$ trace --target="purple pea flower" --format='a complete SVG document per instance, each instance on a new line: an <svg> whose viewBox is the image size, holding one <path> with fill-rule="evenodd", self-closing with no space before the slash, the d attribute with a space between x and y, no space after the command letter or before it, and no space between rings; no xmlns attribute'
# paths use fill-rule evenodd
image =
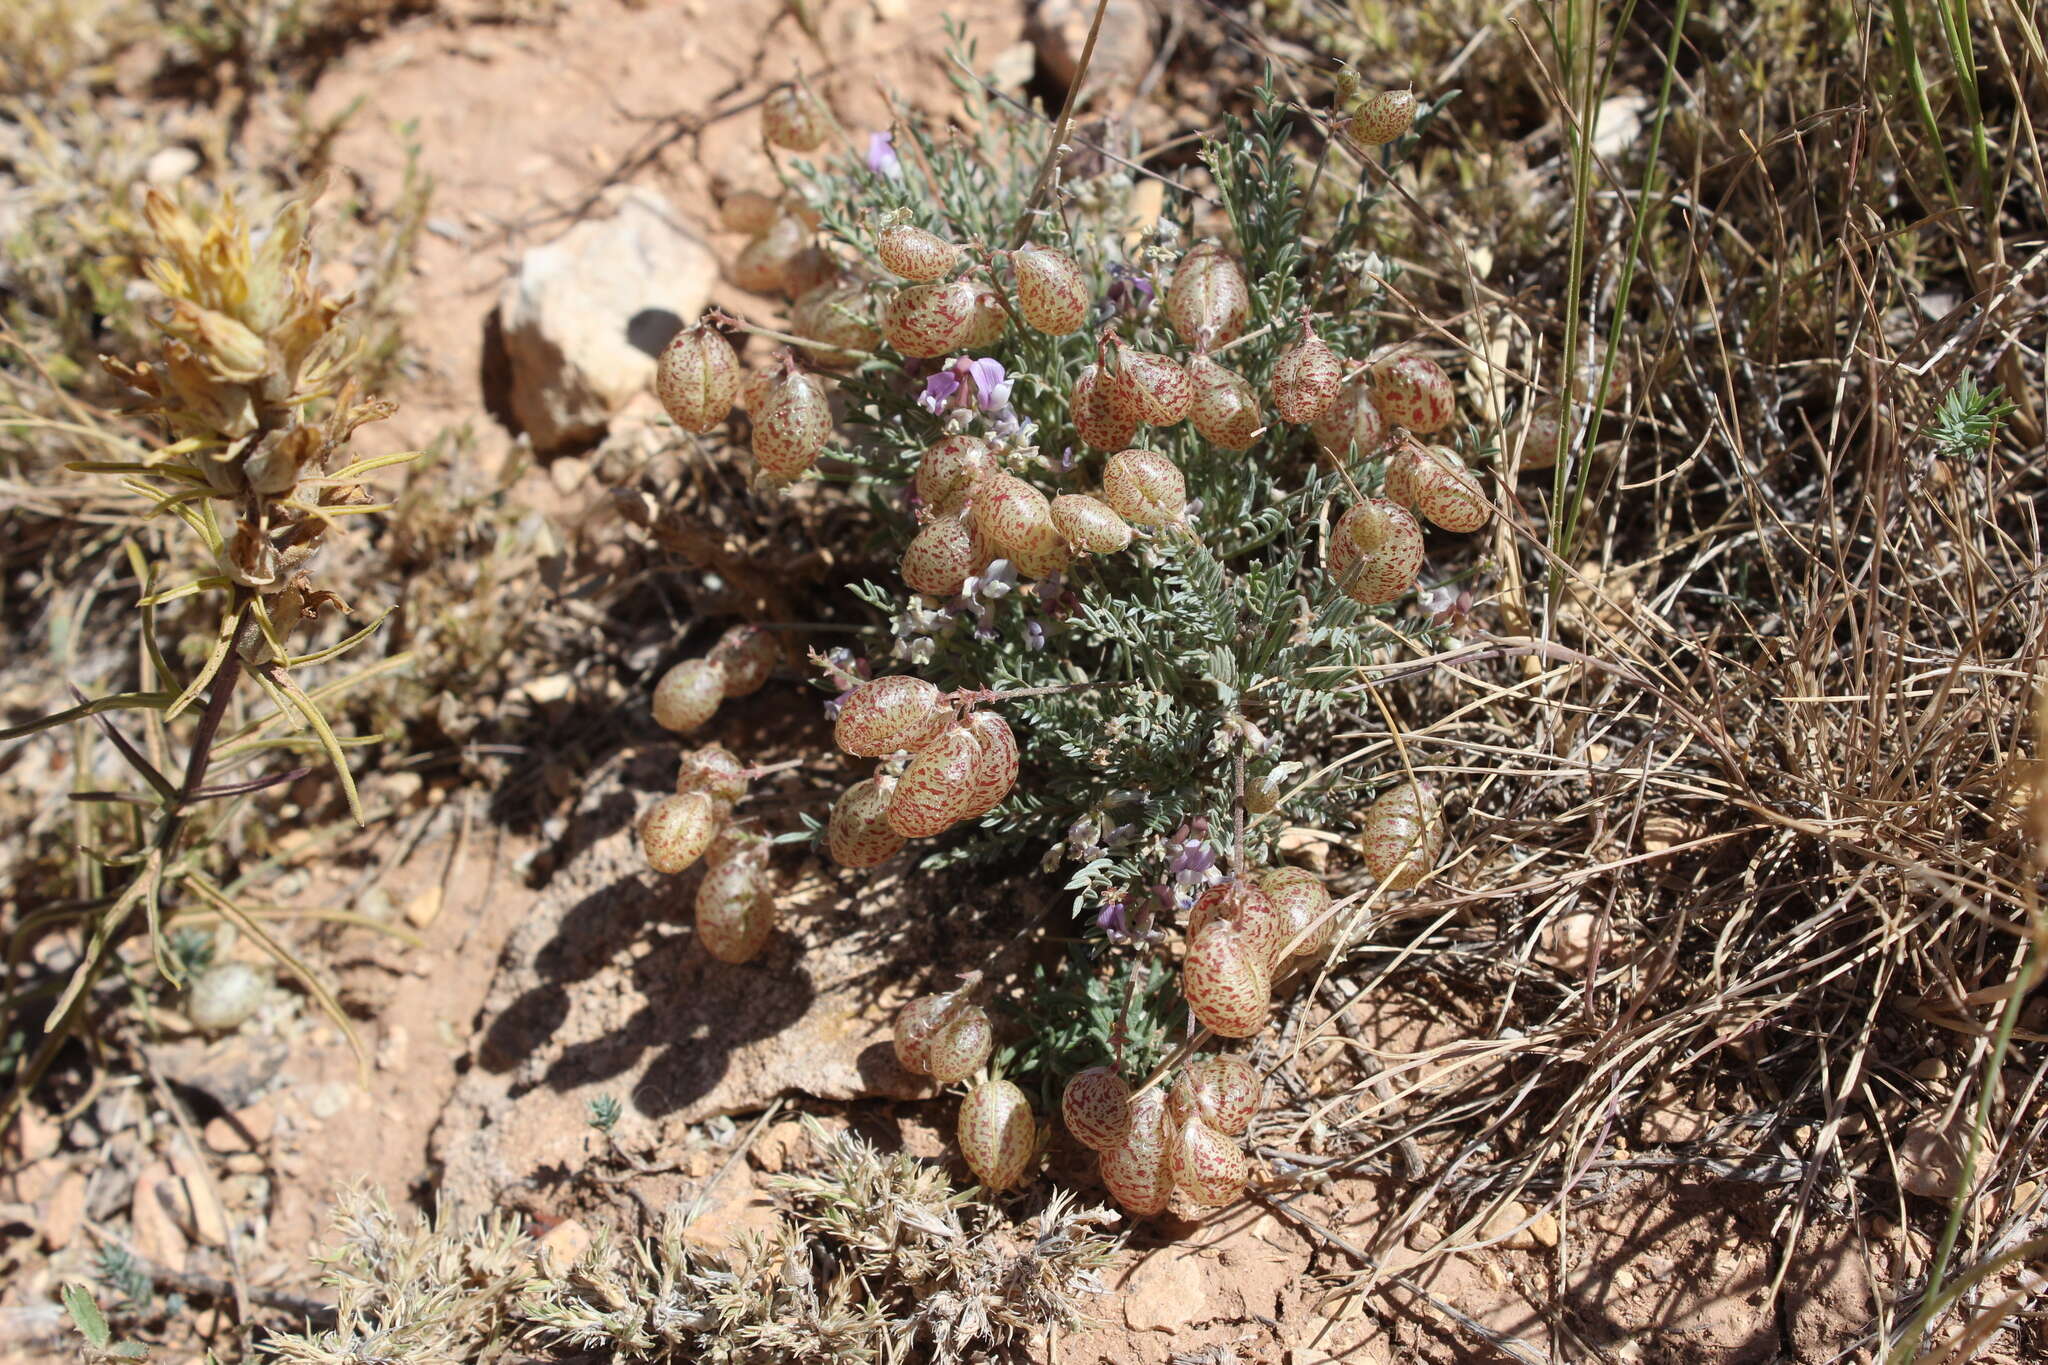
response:
<svg viewBox="0 0 2048 1365"><path fill-rule="evenodd" d="M940 370L925 381L924 392L917 400L919 405L936 416L940 415L953 405L962 383L960 376L950 368Z"/></svg>
<svg viewBox="0 0 2048 1365"><path fill-rule="evenodd" d="M866 162L868 168L875 173L893 179L900 179L902 175L900 161L894 148L891 132L881 131L870 134Z"/></svg>

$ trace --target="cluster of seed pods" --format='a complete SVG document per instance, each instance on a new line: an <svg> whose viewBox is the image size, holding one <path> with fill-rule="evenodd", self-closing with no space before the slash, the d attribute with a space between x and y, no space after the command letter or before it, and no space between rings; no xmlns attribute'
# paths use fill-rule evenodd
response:
<svg viewBox="0 0 2048 1365"><path fill-rule="evenodd" d="M1098 1153L1098 1172L1111 1196L1134 1217L1165 1212L1178 1196L1195 1209L1218 1208L1240 1197L1249 1178L1249 1163L1237 1140L1258 1110L1263 1085L1256 1071L1239 1056L1211 1053L1192 1060L1182 1068L1169 1090L1156 1086L1135 1095L1113 1068L1099 1065L1072 1077L1062 1095L1062 1118L1077 1140Z"/></svg>
<svg viewBox="0 0 2048 1365"><path fill-rule="evenodd" d="M835 803L826 828L827 851L836 862L848 868L872 868L897 853L909 839L931 837L964 820L981 818L1002 801L1016 783L1019 755L1013 731L1001 717L983 709L962 714L932 683L909 675L890 675L863 683L844 698L835 727L835 740L842 751L857 757L908 756L899 773L875 775L849 787Z"/></svg>
<svg viewBox="0 0 2048 1365"><path fill-rule="evenodd" d="M959 990L915 998L897 1011L891 1039L898 1062L907 1072L930 1077L941 1086L964 1082L983 1069L990 1055L994 1036L988 1012L970 999L980 975L970 975ZM956 1135L963 1156L983 1186L994 1193L1017 1183L1037 1148L1037 1127L1027 1098L1017 1086L1003 1079L982 1079L964 1096L958 1113Z"/></svg>

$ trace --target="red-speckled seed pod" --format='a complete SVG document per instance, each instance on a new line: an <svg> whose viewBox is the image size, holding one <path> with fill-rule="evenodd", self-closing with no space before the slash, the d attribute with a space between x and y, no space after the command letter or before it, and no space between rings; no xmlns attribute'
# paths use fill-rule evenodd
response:
<svg viewBox="0 0 2048 1365"><path fill-rule="evenodd" d="M1362 821L1361 850L1369 869L1388 890L1406 890L1418 884L1437 864L1446 837L1440 808L1426 784L1404 781L1375 800Z"/></svg>
<svg viewBox="0 0 2048 1365"><path fill-rule="evenodd" d="M996 807L1014 787L1019 772L1019 751L1012 729L1003 718L989 711L976 711L962 723L980 747L972 769L969 799L960 819L980 819Z"/></svg>
<svg viewBox="0 0 2048 1365"><path fill-rule="evenodd" d="M1261 955L1261 960L1270 972L1275 955L1284 943L1284 924L1278 911L1254 881L1232 878L1209 888L1196 899L1189 911L1186 928L1187 937L1191 943L1213 918L1230 922Z"/></svg>
<svg viewBox="0 0 2048 1365"><path fill-rule="evenodd" d="M1257 393L1245 379L1204 356L1196 356L1187 369L1195 389L1190 415L1192 423L1198 433L1210 443L1234 451L1243 451L1252 445L1263 425L1263 415Z"/></svg>
<svg viewBox="0 0 2048 1365"><path fill-rule="evenodd" d="M1083 272L1070 255L1050 247L1026 246L1011 253L1011 263L1016 275L1017 310L1025 323L1036 330L1052 335L1066 335L1081 328L1092 307Z"/></svg>
<svg viewBox="0 0 2048 1365"><path fill-rule="evenodd" d="M1168 1108L1171 1121L1177 1124L1196 1117L1221 1134L1235 1135L1243 1133L1258 1110L1264 1088L1256 1070L1239 1057L1226 1054L1213 1054L1199 1058L1183 1069L1169 1093Z"/></svg>
<svg viewBox="0 0 2048 1365"><path fill-rule="evenodd" d="M901 572L905 583L912 591L932 596L948 597L958 593L965 578L986 563L987 555L962 515L955 513L940 516L922 528L906 548L901 563Z"/></svg>
<svg viewBox="0 0 2048 1365"><path fill-rule="evenodd" d="M925 680L907 675L886 675L858 685L845 699L835 725L835 742L842 751L856 757L880 757L901 750L919 750L938 736L952 720L953 712L943 702L938 688Z"/></svg>
<svg viewBox="0 0 2048 1365"><path fill-rule="evenodd" d="M1062 1114L1064 1122L1077 1141L1097 1152L1107 1151L1123 1143L1130 1131L1132 1120L1132 1099L1129 1085L1110 1066L1097 1066L1078 1072L1067 1084L1062 1095Z"/></svg>
<svg viewBox="0 0 2048 1365"><path fill-rule="evenodd" d="M863 869L877 866L901 850L906 840L889 827L885 816L893 794L894 780L887 778L869 778L853 785L839 797L830 815L827 831L827 851L838 865L851 869Z"/></svg>
<svg viewBox="0 0 2048 1365"><path fill-rule="evenodd" d="M927 506L939 512L957 511L973 489L994 468L990 448L981 439L960 433L944 438L925 450L921 456L914 477L914 491Z"/></svg>
<svg viewBox="0 0 2048 1365"><path fill-rule="evenodd" d="M1221 1207L1234 1201L1243 1193L1248 1177L1247 1160L1236 1142L1210 1128L1197 1117L1180 1124L1169 1150L1174 1186L1194 1204L1204 1207Z"/></svg>
<svg viewBox="0 0 2048 1365"><path fill-rule="evenodd" d="M995 345L1009 331L1010 315L997 294L987 289L977 289L961 344L962 348L971 351L983 351Z"/></svg>
<svg viewBox="0 0 2048 1365"><path fill-rule="evenodd" d="M694 793L666 796L653 803L639 818L637 830L643 853L653 871L668 874L680 872L696 862L710 845L724 818L724 809L706 793Z"/></svg>
<svg viewBox="0 0 2048 1365"><path fill-rule="evenodd" d="M755 191L741 190L729 194L720 204L721 225L729 232L751 235L762 233L770 228L780 213L776 199Z"/></svg>
<svg viewBox="0 0 2048 1365"><path fill-rule="evenodd" d="M780 381L779 373L769 370L749 370L743 374L736 400L736 405L751 415L761 410L773 394Z"/></svg>
<svg viewBox="0 0 2048 1365"><path fill-rule="evenodd" d="M752 694L766 684L781 659L782 651L772 632L751 624L741 624L728 628L707 654L707 658L720 666L723 673L724 697L731 698Z"/></svg>
<svg viewBox="0 0 2048 1365"><path fill-rule="evenodd" d="M656 723L666 729L682 733L694 731L710 720L724 696L725 679L721 664L709 659L684 660L666 672L657 683L653 693L652 710Z"/></svg>
<svg viewBox="0 0 2048 1365"><path fill-rule="evenodd" d="M924 1052L928 1074L941 1086L954 1084L970 1077L986 1063L992 1048L992 1025L988 1014L981 1007L969 1004L961 1007L930 1034L925 1043Z"/></svg>
<svg viewBox="0 0 2048 1365"><path fill-rule="evenodd" d="M1295 944L1292 956L1303 957L1319 955L1327 949L1335 930L1334 920L1325 917L1332 900L1321 878L1304 868L1282 867L1262 871L1257 878L1260 887L1281 917L1283 925L1283 941Z"/></svg>
<svg viewBox="0 0 2048 1365"><path fill-rule="evenodd" d="M731 277L739 287L757 293L772 293L783 289L788 270L807 245L808 232L797 218L785 216L776 219L765 231L751 239L732 260Z"/></svg>
<svg viewBox="0 0 2048 1365"><path fill-rule="evenodd" d="M1192 247L1177 266L1163 304L1170 325L1185 344L1204 349L1224 345L1242 334L1250 319L1250 294L1242 269L1218 242L1201 242Z"/></svg>
<svg viewBox="0 0 2048 1365"><path fill-rule="evenodd" d="M1103 479L1103 500L1128 522L1136 526L1155 527L1176 524L1183 519L1186 509L1185 482L1180 470L1164 455L1140 449L1120 451L1106 463Z"/></svg>
<svg viewBox="0 0 2048 1365"><path fill-rule="evenodd" d="M974 763L980 752L979 742L962 726L947 730L918 750L900 777L886 815L891 828L906 838L932 837L958 822L971 800Z"/></svg>
<svg viewBox="0 0 2048 1365"><path fill-rule="evenodd" d="M836 282L842 273L838 259L826 250L814 244L800 249L783 269L781 291L794 301Z"/></svg>
<svg viewBox="0 0 2048 1365"><path fill-rule="evenodd" d="M1413 515L1392 500L1373 497L1349 508L1333 529L1326 564L1333 579L1345 594L1363 605L1380 605L1395 600L1414 586L1423 558L1422 532Z"/></svg>
<svg viewBox="0 0 2048 1365"><path fill-rule="evenodd" d="M963 254L963 248L912 224L898 224L882 230L877 236L877 255L884 267L904 279L924 283L935 281L943 277L957 265Z"/></svg>
<svg viewBox="0 0 2048 1365"><path fill-rule="evenodd" d="M741 368L732 347L716 329L701 323L678 332L663 350L657 362L656 392L665 410L685 431L706 432L725 420L738 394Z"/></svg>
<svg viewBox="0 0 2048 1365"><path fill-rule="evenodd" d="M1072 557L1063 539L1049 525L1032 534L1026 541L1011 547L1009 557L1021 577L1026 580L1040 581L1067 570L1071 565Z"/></svg>
<svg viewBox="0 0 2048 1365"><path fill-rule="evenodd" d="M978 287L964 280L906 286L891 293L882 314L882 333L890 345L906 357L936 357L964 349L972 328L977 324Z"/></svg>
<svg viewBox="0 0 2048 1365"><path fill-rule="evenodd" d="M993 1194L1018 1183L1035 1150L1036 1126L1027 1097L1017 1086L1007 1080L991 1080L976 1086L961 1103L956 1131L962 1155L982 1186Z"/></svg>
<svg viewBox="0 0 2048 1365"><path fill-rule="evenodd" d="M899 1009L892 1023L892 1045L899 1064L905 1071L918 1075L930 1075L929 1040L945 1020L955 996L949 992L916 997Z"/></svg>
<svg viewBox="0 0 2048 1365"><path fill-rule="evenodd" d="M821 381L811 375L795 372L788 374L753 415L752 452L758 464L774 478L788 484L812 468L829 441L834 424Z"/></svg>
<svg viewBox="0 0 2048 1365"><path fill-rule="evenodd" d="M813 94L799 86L789 86L773 92L762 105L762 130L768 142L778 147L797 152L811 152L823 143L830 129L830 117Z"/></svg>
<svg viewBox="0 0 2048 1365"><path fill-rule="evenodd" d="M1271 392L1276 410L1283 421L1298 423L1311 422L1325 411L1336 399L1342 387L1342 362L1305 321L1300 337L1283 352L1276 361L1271 381Z"/></svg>
<svg viewBox="0 0 2048 1365"><path fill-rule="evenodd" d="M1333 461L1364 458L1378 451L1385 437L1385 424L1367 383L1359 381L1343 387L1336 398L1324 412L1310 423L1311 433L1322 453Z"/></svg>
<svg viewBox="0 0 2048 1365"><path fill-rule="evenodd" d="M1188 417L1194 398L1194 387L1184 367L1169 356L1118 345L1116 349L1116 369L1108 377L1109 393L1118 411L1149 426L1171 426Z"/></svg>
<svg viewBox="0 0 2048 1365"><path fill-rule="evenodd" d="M1451 379L1437 363L1423 356L1401 355L1374 364L1370 375L1376 403L1384 419L1419 434L1433 433L1450 426L1455 417L1455 396Z"/></svg>
<svg viewBox="0 0 2048 1365"><path fill-rule="evenodd" d="M1453 449L1444 446L1408 447L1389 460L1386 475L1386 496L1414 507L1425 519L1446 530L1465 534L1482 528L1492 513L1482 486Z"/></svg>
<svg viewBox="0 0 2048 1365"><path fill-rule="evenodd" d="M1129 1126L1121 1142L1100 1152L1099 1173L1109 1194L1127 1212L1140 1218L1165 1211L1174 1188L1168 1147L1170 1134L1164 1094L1156 1087L1134 1097L1129 1104Z"/></svg>
<svg viewBox="0 0 2048 1365"><path fill-rule="evenodd" d="M1557 462L1561 418L1559 405L1553 400L1543 402L1524 419L1526 430L1522 438L1519 469L1523 472L1549 471Z"/></svg>
<svg viewBox="0 0 2048 1365"><path fill-rule="evenodd" d="M713 744L687 751L681 756L675 787L677 794L702 791L728 810L746 795L748 783L744 767L734 754L722 746Z"/></svg>
<svg viewBox="0 0 2048 1365"><path fill-rule="evenodd" d="M871 299L863 285L836 277L800 295L791 312L791 332L815 343L802 348L822 363L841 364L857 359L856 352L872 351L881 340Z"/></svg>
<svg viewBox="0 0 2048 1365"><path fill-rule="evenodd" d="M1077 432L1086 444L1096 449L1113 450L1127 446L1135 435L1139 424L1133 415L1121 411L1112 399L1109 386L1101 381L1099 365L1091 364L1083 369L1076 381L1069 407Z"/></svg>
<svg viewBox="0 0 2048 1365"><path fill-rule="evenodd" d="M1358 104L1349 121L1348 130L1352 140L1364 146L1380 146L1394 141L1408 132L1413 125L1417 111L1417 99L1409 90L1382 90L1373 93Z"/></svg>
<svg viewBox="0 0 2048 1365"><path fill-rule="evenodd" d="M1119 552L1128 546L1132 537L1131 527L1116 511L1098 498L1080 494L1063 494L1051 500L1050 513L1055 528L1074 552L1082 554L1107 554Z"/></svg>
<svg viewBox="0 0 2048 1365"><path fill-rule="evenodd" d="M1041 491L1013 475L993 472L976 486L970 511L971 519L993 555L1013 559L1020 548L1041 546L1049 536L1056 539L1047 498Z"/></svg>
<svg viewBox="0 0 2048 1365"><path fill-rule="evenodd" d="M739 854L706 870L695 897L695 926L698 939L713 958L729 964L745 963L760 954L775 930L776 905L763 857Z"/></svg>
<svg viewBox="0 0 2048 1365"><path fill-rule="evenodd" d="M1222 1037L1252 1037L1265 1024L1270 1006L1270 987L1265 946L1252 942L1229 923L1220 920L1207 924L1191 941L1182 965L1181 992L1199 1023Z"/></svg>

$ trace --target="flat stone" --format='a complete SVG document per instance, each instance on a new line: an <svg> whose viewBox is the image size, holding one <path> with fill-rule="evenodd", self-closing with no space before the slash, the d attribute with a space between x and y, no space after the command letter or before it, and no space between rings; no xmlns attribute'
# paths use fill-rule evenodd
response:
<svg viewBox="0 0 2048 1365"><path fill-rule="evenodd" d="M1120 1287L1126 1324L1131 1330L1174 1332L1212 1317L1206 1274L1200 1259L1180 1246L1168 1246L1142 1259Z"/></svg>

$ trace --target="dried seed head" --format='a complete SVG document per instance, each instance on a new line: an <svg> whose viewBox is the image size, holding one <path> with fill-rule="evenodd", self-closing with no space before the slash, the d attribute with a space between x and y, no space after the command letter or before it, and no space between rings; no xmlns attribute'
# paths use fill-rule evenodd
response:
<svg viewBox="0 0 2048 1365"><path fill-rule="evenodd" d="M1362 605L1378 605L1393 601L1414 586L1423 560L1422 528L1407 510L1389 499L1372 497L1350 508L1332 529L1327 559L1327 569L1342 592Z"/></svg>
<svg viewBox="0 0 2048 1365"><path fill-rule="evenodd" d="M932 1036L945 1021L955 998L955 993L948 992L917 997L900 1008L895 1017L892 1028L892 1043L897 1060L904 1070L917 1075L930 1075L929 1043Z"/></svg>
<svg viewBox="0 0 2048 1365"><path fill-rule="evenodd" d="M725 694L725 680L722 665L710 659L683 660L666 672L657 683L653 693L652 710L656 723L666 729L681 733L693 732L712 718Z"/></svg>
<svg viewBox="0 0 2048 1365"><path fill-rule="evenodd" d="M1336 399L1342 387L1342 362L1305 320L1300 337L1281 353L1275 364L1271 381L1271 392L1276 410L1283 421L1298 423L1311 422L1325 411Z"/></svg>
<svg viewBox="0 0 2048 1365"><path fill-rule="evenodd" d="M702 322L678 332L663 350L657 362L656 390L663 407L677 424L690 432L706 432L725 420L738 393L742 369L732 348L719 331Z"/></svg>
<svg viewBox="0 0 2048 1365"><path fill-rule="evenodd" d="M1213 918L1233 924L1260 955L1269 972L1274 963L1274 956L1283 945L1284 924L1279 913L1256 883L1248 879L1231 878L1209 888L1198 897L1190 908L1185 930L1190 943Z"/></svg>
<svg viewBox="0 0 2048 1365"><path fill-rule="evenodd" d="M695 896L695 925L698 938L712 958L731 964L744 963L759 955L774 932L777 908L763 859L740 854L707 869Z"/></svg>
<svg viewBox="0 0 2048 1365"><path fill-rule="evenodd" d="M1332 462L1345 462L1370 456L1380 448L1385 436L1385 423L1372 395L1371 387L1362 380L1343 387L1328 408L1310 424L1311 433L1322 453Z"/></svg>
<svg viewBox="0 0 2048 1365"><path fill-rule="evenodd" d="M864 285L836 277L800 295L791 313L791 332L818 343L802 348L823 363L842 364L857 358L856 352L872 351L881 340L872 300Z"/></svg>
<svg viewBox="0 0 2048 1365"><path fill-rule="evenodd" d="M1209 240L1192 246L1176 268L1165 298L1165 312L1171 325L1184 344L1201 349L1224 345L1242 334L1250 319L1250 294L1244 274L1237 263L1220 244Z"/></svg>
<svg viewBox="0 0 2048 1365"><path fill-rule="evenodd" d="M994 467L990 449L985 442L973 436L962 434L946 437L924 451L920 458L914 478L914 491L928 507L942 513L957 510L966 500L974 488Z"/></svg>
<svg viewBox="0 0 2048 1365"><path fill-rule="evenodd" d="M762 106L762 127L765 138L772 145L796 152L811 152L823 143L830 129L830 118L815 96L801 86L791 85L772 93Z"/></svg>
<svg viewBox="0 0 2048 1365"><path fill-rule="evenodd" d="M1212 1054L1199 1058L1183 1069L1169 1093L1168 1108L1171 1122L1178 1124L1195 1117L1223 1135L1242 1134L1257 1112L1264 1088L1256 1070L1240 1057L1226 1054Z"/></svg>
<svg viewBox="0 0 2048 1365"><path fill-rule="evenodd" d="M1005 1080L991 1080L976 1086L961 1103L957 1128L958 1141L964 1158L986 1191L997 1192L1017 1184L1033 1154L1037 1128L1026 1095L1014 1084Z"/></svg>
<svg viewBox="0 0 2048 1365"><path fill-rule="evenodd" d="M942 1086L954 1084L970 1077L986 1063L992 1048L992 1025L988 1014L979 1006L969 1004L954 1011L926 1039L923 1050L927 1072L936 1083Z"/></svg>
<svg viewBox="0 0 2048 1365"><path fill-rule="evenodd" d="M1041 491L1013 475L997 472L981 480L974 492L970 513L974 525L994 556L1015 559L1020 550L1043 546L1048 538L1057 541L1047 498Z"/></svg>
<svg viewBox="0 0 2048 1365"><path fill-rule="evenodd" d="M731 698L752 694L767 683L783 654L773 632L752 624L739 624L727 629L706 656L723 670L724 696Z"/></svg>
<svg viewBox="0 0 2048 1365"><path fill-rule="evenodd" d="M1377 406L1385 420L1420 434L1434 433L1448 427L1455 418L1455 397L1451 379L1438 364L1424 356L1402 355L1380 361L1371 369L1371 380Z"/></svg>
<svg viewBox="0 0 2048 1365"><path fill-rule="evenodd" d="M1335 930L1334 920L1324 918L1332 902L1329 892L1321 879L1304 868L1284 867L1265 870L1258 875L1258 883L1279 914L1283 924L1283 942L1295 942L1293 957L1318 956L1326 950ZM1306 931L1309 937L1299 938Z"/></svg>
<svg viewBox="0 0 2048 1365"><path fill-rule="evenodd" d="M995 808L1014 787L1019 772L1019 751L1012 729L1003 718L989 711L976 711L962 723L980 747L970 777L970 796L960 818L964 820L981 818Z"/></svg>
<svg viewBox="0 0 2048 1365"><path fill-rule="evenodd" d="M937 357L967 348L968 338L977 324L978 287L967 280L957 280L907 286L893 292L885 304L882 319L882 333L890 345L905 357Z"/></svg>
<svg viewBox="0 0 2048 1365"><path fill-rule="evenodd" d="M889 827L886 816L894 786L893 778L867 778L847 789L836 802L829 818L827 833L827 851L837 864L850 869L863 869L877 866L900 851L906 841Z"/></svg>
<svg viewBox="0 0 2048 1365"><path fill-rule="evenodd" d="M1079 494L1063 494L1051 500L1050 515L1054 526L1070 548L1078 554L1107 554L1119 552L1128 546L1132 537L1131 527L1114 509L1095 497Z"/></svg>
<svg viewBox="0 0 2048 1365"><path fill-rule="evenodd" d="M1491 510L1482 487L1455 451L1445 446L1422 447L1410 444L1402 449L1387 464L1385 491L1389 498L1412 506L1428 521L1446 530L1463 533L1479 530L1489 519Z"/></svg>
<svg viewBox="0 0 2048 1365"><path fill-rule="evenodd" d="M1446 837L1440 808L1428 786L1410 781L1401 783L1375 800L1362 819L1361 850L1369 869L1389 891L1413 888L1437 865Z"/></svg>
<svg viewBox="0 0 2048 1365"><path fill-rule="evenodd" d="M1051 335L1066 335L1081 328L1091 309L1091 299L1080 267L1067 253L1047 247L1025 246L1011 253L1011 263L1015 272L1018 312L1028 326Z"/></svg>
<svg viewBox="0 0 2048 1365"><path fill-rule="evenodd" d="M741 288L758 293L773 293L783 289L788 270L806 246L808 234L800 220L788 215L776 219L766 230L749 241L734 258L731 268L732 281Z"/></svg>
<svg viewBox="0 0 2048 1365"><path fill-rule="evenodd" d="M776 200L768 195L753 191L741 190L727 195L720 205L721 224L726 231L753 236L767 231L780 213Z"/></svg>
<svg viewBox="0 0 2048 1365"><path fill-rule="evenodd" d="M1115 450L1127 446L1134 437L1139 424L1135 416L1121 410L1113 399L1109 386L1101 380L1100 366L1091 363L1083 369L1076 381L1069 407L1078 434L1087 445L1096 449Z"/></svg>
<svg viewBox="0 0 2048 1365"><path fill-rule="evenodd" d="M1256 1034L1266 1021L1270 1003L1270 979L1266 968L1266 946L1252 942L1228 922L1217 920L1206 925L1190 942L1182 967L1181 992L1198 1022L1223 1037L1243 1038Z"/></svg>
<svg viewBox="0 0 2048 1365"><path fill-rule="evenodd" d="M1184 366L1167 355L1139 350L1118 344L1114 346L1115 366L1108 376L1110 397L1118 410L1149 426L1172 426L1189 416L1195 391Z"/></svg>
<svg viewBox="0 0 2048 1365"><path fill-rule="evenodd" d="M1212 1129L1199 1118L1191 1118L1180 1124L1170 1147L1170 1161L1175 1187L1198 1207L1222 1207L1241 1196L1248 1178L1248 1163L1237 1143Z"/></svg>
<svg viewBox="0 0 2048 1365"><path fill-rule="evenodd" d="M728 811L746 795L748 783L744 768L736 756L721 745L711 744L687 751L681 756L675 787L677 794L704 792Z"/></svg>
<svg viewBox="0 0 2048 1365"><path fill-rule="evenodd" d="M1417 100L1411 90L1379 90L1368 96L1358 104L1349 121L1348 130L1353 141L1363 146L1380 146L1394 141L1407 133L1413 125L1417 110Z"/></svg>
<svg viewBox="0 0 2048 1365"><path fill-rule="evenodd" d="M1132 1120L1132 1099L1129 1085L1110 1066L1097 1066L1078 1072L1067 1084L1062 1095L1062 1117L1069 1131L1084 1145L1100 1153L1122 1144L1130 1131Z"/></svg>
<svg viewBox="0 0 2048 1365"><path fill-rule="evenodd" d="M919 750L936 738L950 724L954 713L942 700L937 686L911 675L886 675L861 684L845 699L835 725L835 742L842 751L856 757L880 757L901 750Z"/></svg>
<svg viewBox="0 0 2048 1365"><path fill-rule="evenodd" d="M1195 390L1190 416L1197 433L1210 443L1234 451L1249 449L1263 425L1263 415L1257 394L1248 381L1205 356L1196 356L1187 367Z"/></svg>
<svg viewBox="0 0 2048 1365"><path fill-rule="evenodd" d="M1106 464L1103 479L1103 500L1129 523L1149 528L1180 523L1186 512L1185 482L1180 470L1166 456L1139 448L1116 453Z"/></svg>
<svg viewBox="0 0 2048 1365"><path fill-rule="evenodd" d="M901 563L901 572L905 583L912 591L932 596L949 597L958 593L966 577L984 565L988 557L962 514L943 514L921 528L905 550Z"/></svg>
<svg viewBox="0 0 2048 1365"><path fill-rule="evenodd" d="M1099 1172L1109 1194L1126 1212L1139 1217L1155 1215L1166 1209L1174 1187L1168 1147L1170 1136L1165 1097L1157 1086L1129 1100L1129 1126L1121 1142L1100 1152Z"/></svg>
<svg viewBox="0 0 2048 1365"><path fill-rule="evenodd" d="M833 427L832 415L821 382L815 376L793 372L775 387L765 402L752 414L754 423L752 452L759 466L779 482L793 482L812 467L830 439Z"/></svg>
<svg viewBox="0 0 2048 1365"><path fill-rule="evenodd" d="M877 236L877 255L884 267L904 279L924 283L939 280L956 266L964 253L963 248L912 224L897 224L883 229Z"/></svg>
<svg viewBox="0 0 2048 1365"><path fill-rule="evenodd" d="M638 833L643 853L652 869L665 875L680 872L696 862L710 845L724 819L725 811L711 796L701 791L663 797L651 805L641 816L638 823Z"/></svg>
<svg viewBox="0 0 2048 1365"><path fill-rule="evenodd" d="M949 728L918 750L900 777L886 814L890 828L907 839L935 836L961 819L973 796L973 770L980 753L980 742L963 725Z"/></svg>

